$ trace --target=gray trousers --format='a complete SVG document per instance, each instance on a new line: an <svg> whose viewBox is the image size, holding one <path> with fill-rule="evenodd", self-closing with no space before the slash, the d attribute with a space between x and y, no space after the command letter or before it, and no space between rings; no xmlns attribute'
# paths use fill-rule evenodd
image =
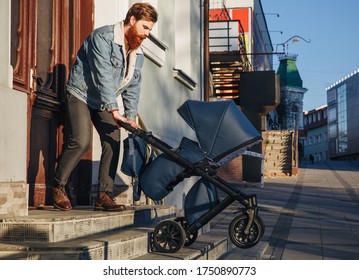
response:
<svg viewBox="0 0 359 280"><path fill-rule="evenodd" d="M87 151L92 140L91 128L93 124L99 134L101 143L102 151L99 169L99 175L98 179L99 191L107 191L112 192L118 164L120 148L120 131L117 127L115 122L110 112L91 109L86 104L70 94L67 94L67 113L70 135L68 140L60 157L55 175L55 184L61 186L65 186L72 172L86 151Z"/></svg>

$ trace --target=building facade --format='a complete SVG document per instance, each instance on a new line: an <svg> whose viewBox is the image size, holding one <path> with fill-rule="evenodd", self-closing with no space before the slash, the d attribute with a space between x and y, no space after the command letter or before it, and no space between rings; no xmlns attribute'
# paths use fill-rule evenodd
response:
<svg viewBox="0 0 359 280"><path fill-rule="evenodd" d="M310 161L311 159L315 162L328 160L328 150L327 115L327 106L325 105L309 111L305 111L303 114L304 125L304 129L301 136L299 144L301 146L300 153L300 159L306 161Z"/></svg>
<svg viewBox="0 0 359 280"><path fill-rule="evenodd" d="M106 1L94 0L88 1L76 0L54 1L5 0L0 2L0 35L4 39L0 51L0 107L1 111L0 128L0 215L25 216L29 209L51 205L51 190L55 167L67 135L64 108L65 84L71 65L82 42L94 28L107 24L113 24L124 19L128 9L134 3L143 1L121 0ZM143 68L143 79L139 110L139 119L143 127L170 145L176 147L183 136L194 138L194 132L177 114L177 108L189 99L203 100L203 22L202 1L176 0L161 1L157 0L146 0L156 7L159 13L159 20L143 47L146 58ZM97 184L97 174L101 149L95 129L93 132L93 142L73 173L69 184L72 190L71 197L76 205L91 205L93 192ZM172 204L182 207L184 194L194 183L191 179L182 183L166 199ZM127 190L131 180L118 170L116 182L120 202L127 204L132 203L131 195L123 196L122 189Z"/></svg>
<svg viewBox="0 0 359 280"><path fill-rule="evenodd" d="M266 117L268 112L273 110L279 102L277 91L275 72L273 70L273 48L267 25L264 11L260 0L210 0L209 41L211 84L210 100L223 99L231 99L238 105L257 130L261 131L266 129ZM232 181L244 180L249 181L261 181L261 170L260 161L256 158L247 157L234 159L226 167L229 175L226 179ZM258 145L252 149L262 154L262 147Z"/></svg>
<svg viewBox="0 0 359 280"><path fill-rule="evenodd" d="M0 106L1 112L0 127L0 215L23 216L28 214L28 209L38 209L52 204L51 197L51 190L55 168L67 136L65 112L65 86L71 66L84 39L95 28L123 20L129 7L136 2L148 2L158 9L159 19L149 38L145 40L143 47L146 59L143 68L143 78L139 109L139 121L142 127L175 148L183 136L196 140L195 132L178 116L177 109L185 100L204 100L204 31L203 0L115 0L111 1L89 0L42 1L20 0L2 0L0 4L0 35L4 39L0 51ZM88 150L72 174L69 187L74 205L92 205L96 187L101 150L96 130L93 128L93 140ZM242 20L245 26L245 39L248 50L241 54L241 60L248 53L273 51L260 0L250 0L236 1L227 0L225 4L245 16ZM128 205L132 203L131 180L119 170L115 182L118 202ZM165 199L166 203L183 208L185 195L195 182L196 178L189 178L177 186ZM268 70L272 68L271 55L251 57L251 70Z"/></svg>
<svg viewBox="0 0 359 280"><path fill-rule="evenodd" d="M359 160L359 121L358 123L359 113L358 109L359 105L359 68L349 75L338 81L326 89L327 93L328 115L328 130L329 152L329 158L332 159L355 160Z"/></svg>

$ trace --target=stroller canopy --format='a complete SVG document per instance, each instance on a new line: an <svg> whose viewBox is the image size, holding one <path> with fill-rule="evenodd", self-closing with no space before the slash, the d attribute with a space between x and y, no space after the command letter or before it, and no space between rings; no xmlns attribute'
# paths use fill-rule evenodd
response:
<svg viewBox="0 0 359 280"><path fill-rule="evenodd" d="M239 109L233 101L226 101L208 102L202 101L188 100L179 107L177 111L186 122L195 132L201 148L207 152L207 156L215 161L218 161L227 156L239 150L253 145L261 141L262 139L260 134Z"/></svg>

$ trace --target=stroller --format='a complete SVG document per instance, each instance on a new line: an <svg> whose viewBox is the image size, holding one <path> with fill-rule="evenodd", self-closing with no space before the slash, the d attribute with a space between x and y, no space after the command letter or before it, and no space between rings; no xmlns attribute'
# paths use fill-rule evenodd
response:
<svg viewBox="0 0 359 280"><path fill-rule="evenodd" d="M119 122L120 126L143 139L147 143L163 152L146 166L140 174L140 183L143 193L154 201L160 201L171 192L175 186L186 178L194 176L200 178L191 188L185 198L184 205L185 217L178 217L173 220L163 220L155 227L152 238L152 246L160 252L171 253L177 252L184 246L189 246L195 242L198 234L198 230L235 201L244 206L236 213L240 213L231 221L228 231L230 239L239 248L249 248L257 244L264 233L264 225L262 220L258 215L257 203L255 194L248 195L239 190L237 185L230 184L223 179L216 175L218 168L242 154L259 157L263 156L246 150L250 147L261 142L262 138L258 132L238 108L233 101L206 102L202 101L187 100L177 110L180 115L195 132L199 143L185 137L181 141L178 148L173 148L154 136L149 132L131 127L128 123ZM227 195L221 201L218 195L217 188Z"/></svg>

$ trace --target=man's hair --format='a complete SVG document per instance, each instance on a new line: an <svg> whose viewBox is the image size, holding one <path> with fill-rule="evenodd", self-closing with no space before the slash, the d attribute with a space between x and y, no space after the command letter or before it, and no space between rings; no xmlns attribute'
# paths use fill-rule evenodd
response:
<svg viewBox="0 0 359 280"><path fill-rule="evenodd" d="M129 24L131 16L133 16L138 20L143 20L150 21L154 23L156 23L158 18L158 14L156 9L151 5L148 3L136 3L132 5L128 11L125 19L124 22L126 25Z"/></svg>

